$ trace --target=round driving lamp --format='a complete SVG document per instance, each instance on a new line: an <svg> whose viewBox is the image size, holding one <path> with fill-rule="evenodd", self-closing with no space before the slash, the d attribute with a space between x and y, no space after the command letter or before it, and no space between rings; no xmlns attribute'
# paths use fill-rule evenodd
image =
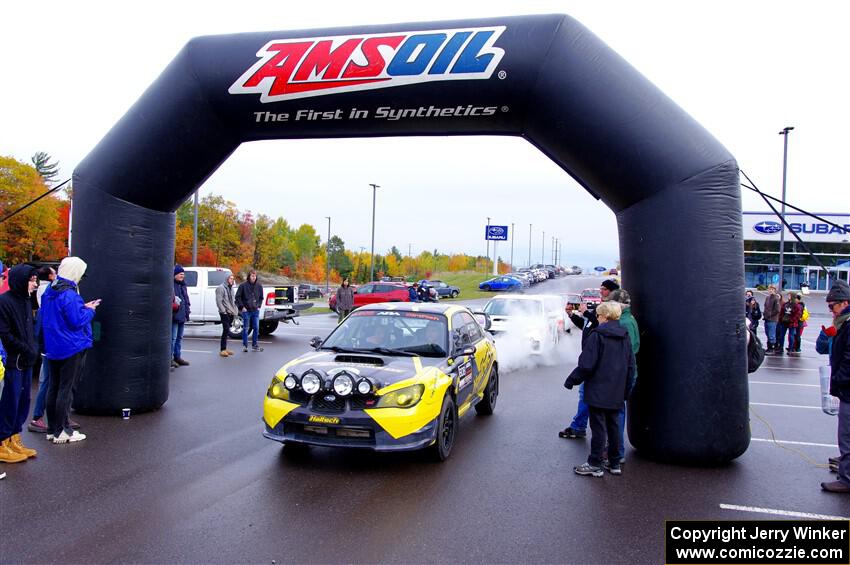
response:
<svg viewBox="0 0 850 565"><path fill-rule="evenodd" d="M347 396L351 394L354 388L354 383L352 378L347 374L343 373L336 376L333 381L333 388L337 395L342 396Z"/></svg>
<svg viewBox="0 0 850 565"><path fill-rule="evenodd" d="M285 388L289 390L293 390L298 386L298 382L294 375L290 374L285 377L283 384Z"/></svg>
<svg viewBox="0 0 850 565"><path fill-rule="evenodd" d="M303 374L301 381L301 385L304 392L311 395L316 393L320 390L321 386L321 379L317 374L310 372Z"/></svg>
<svg viewBox="0 0 850 565"><path fill-rule="evenodd" d="M369 381L365 379L361 379L357 384L357 390L360 394L365 395L370 393L372 389L372 385Z"/></svg>

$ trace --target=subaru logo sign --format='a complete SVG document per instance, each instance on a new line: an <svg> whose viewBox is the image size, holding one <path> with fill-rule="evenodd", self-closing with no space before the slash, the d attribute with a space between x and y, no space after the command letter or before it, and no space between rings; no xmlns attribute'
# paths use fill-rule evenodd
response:
<svg viewBox="0 0 850 565"><path fill-rule="evenodd" d="M757 233L766 234L772 234L779 233L782 229L782 224L778 222L772 221L763 221L754 225L753 228Z"/></svg>
<svg viewBox="0 0 850 565"><path fill-rule="evenodd" d="M507 226L491 225L487 225L485 231L485 239L490 240L507 240L508 236L508 230Z"/></svg>

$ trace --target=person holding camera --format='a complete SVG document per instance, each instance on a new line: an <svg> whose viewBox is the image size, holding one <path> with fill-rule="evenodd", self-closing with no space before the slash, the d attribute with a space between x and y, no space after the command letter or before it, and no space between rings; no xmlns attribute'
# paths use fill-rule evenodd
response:
<svg viewBox="0 0 850 565"><path fill-rule="evenodd" d="M580 439L585 438L589 415L588 408L584 401L584 387L580 385L577 411L572 420L571 424L566 429L559 431L559 437L567 439ZM566 310L573 324L582 330L582 350L591 332L599 325L597 314L597 308L590 308L583 303L579 305L579 315L573 309L572 305L568 304ZM608 301L612 292L620 288L616 282L610 279L602 282L600 286L600 292L603 303Z"/></svg>

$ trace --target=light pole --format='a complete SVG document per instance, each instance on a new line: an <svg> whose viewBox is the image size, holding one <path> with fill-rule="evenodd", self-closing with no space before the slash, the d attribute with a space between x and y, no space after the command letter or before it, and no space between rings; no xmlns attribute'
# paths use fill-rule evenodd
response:
<svg viewBox="0 0 850 565"><path fill-rule="evenodd" d="M371 250L370 278L369 281L374 280L374 245L375 223L376 194L376 189L380 187L380 186L376 184L370 183L370 185L373 189L372 231Z"/></svg>
<svg viewBox="0 0 850 565"><path fill-rule="evenodd" d="M487 223L485 231L486 251L486 255L488 261L489 259L489 229L491 217L487 217ZM485 273L486 271L486 264L485 266Z"/></svg>
<svg viewBox="0 0 850 565"><path fill-rule="evenodd" d="M326 294L330 293L329 292L329 282L330 260L330 246L329 248L331 233L331 217L325 217L328 221L328 233L326 247Z"/></svg>
<svg viewBox="0 0 850 565"><path fill-rule="evenodd" d="M541 264L545 264L545 231L542 232L541 251Z"/></svg>
<svg viewBox="0 0 850 565"><path fill-rule="evenodd" d="M511 226L511 253L510 257L511 271L515 270L514 269L513 265L514 259L514 223L512 223Z"/></svg>
<svg viewBox="0 0 850 565"><path fill-rule="evenodd" d="M529 227L529 243L528 262L528 266L530 269L531 265L531 261L532 239L532 225L530 222Z"/></svg>
<svg viewBox="0 0 850 565"><path fill-rule="evenodd" d="M782 183L782 193L781 210L780 214L782 226L780 231L779 266L779 282L778 286L780 294L784 289L784 263L785 215L786 187L787 163L788 139L788 133L795 128L791 126L783 128L778 134L784 136L783 170Z"/></svg>
<svg viewBox="0 0 850 565"><path fill-rule="evenodd" d="M199 206L199 199L198 190L196 190L194 196L194 207L193 230L193 244L192 265L197 266L198 235L198 228Z"/></svg>

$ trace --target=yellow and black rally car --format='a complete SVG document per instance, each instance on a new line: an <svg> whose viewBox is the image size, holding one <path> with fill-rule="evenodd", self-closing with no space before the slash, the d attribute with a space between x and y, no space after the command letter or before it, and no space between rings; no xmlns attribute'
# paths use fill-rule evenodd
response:
<svg viewBox="0 0 850 565"><path fill-rule="evenodd" d="M264 436L288 445L310 445L364 448L379 451L430 449L437 460L444 460L450 455L460 418L472 407L481 415L493 414L499 390L496 350L493 342L482 326L489 318L457 305L405 303L381 303L361 307L350 314L326 339L314 338L315 351L302 355L283 366L273 378L264 400Z"/></svg>

